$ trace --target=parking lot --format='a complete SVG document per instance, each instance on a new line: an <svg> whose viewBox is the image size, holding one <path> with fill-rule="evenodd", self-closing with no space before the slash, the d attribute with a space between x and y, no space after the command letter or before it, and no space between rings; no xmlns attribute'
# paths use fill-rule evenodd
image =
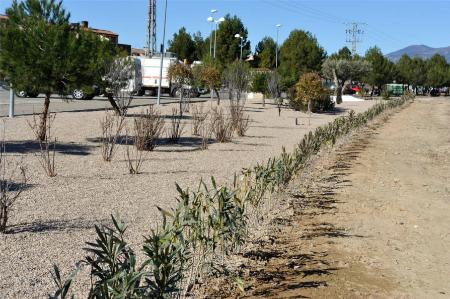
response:
<svg viewBox="0 0 450 299"><path fill-rule="evenodd" d="M82 100L78 101L69 99L70 100L63 99L55 95L51 100L50 108L51 112L67 112L90 111L102 110L106 108L111 108L111 107L107 99L103 97L97 97L92 100ZM15 97L15 116L25 115L29 115L42 111L44 99L42 95L37 98L25 98ZM0 88L0 117L8 116L9 108L9 91ZM156 103L156 97L144 96L142 97L135 97L132 102L132 107L144 106ZM164 95L161 100L162 104L166 104L178 101L178 99ZM193 101L204 100L209 99L209 94L200 98L193 99Z"/></svg>

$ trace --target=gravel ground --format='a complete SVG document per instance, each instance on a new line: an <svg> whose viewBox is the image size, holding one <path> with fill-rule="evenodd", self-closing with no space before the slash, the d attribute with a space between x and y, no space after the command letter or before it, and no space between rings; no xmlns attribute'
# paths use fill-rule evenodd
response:
<svg viewBox="0 0 450 299"><path fill-rule="evenodd" d="M373 105L372 101L343 103L333 114L313 114L309 125L307 114L288 110L283 110L280 118L276 106L268 104L264 109L256 102L248 102L246 109L252 121L247 137L233 139L229 144L211 144L207 151L199 151L199 141L190 135L191 125L186 123L184 137L180 145L172 146L164 145L147 154L142 175L130 176L124 157L124 146L120 146L113 163L102 162L98 140L101 135L99 123L105 112L58 113L54 125L55 135L58 139L56 160L58 176L54 178L46 178L35 155L38 150L32 141L33 135L27 124L31 117L21 117L6 121L7 153L24 159L27 166L30 185L15 206L15 210L11 217L9 233L0 236L0 298L45 298L54 287L49 272L55 262L65 272L71 270L76 262L84 257L83 247L85 242L94 239L93 224L109 222L110 214L119 214L129 224L127 239L138 252L144 237L158 221L158 213L155 207L169 208L175 203L176 191L174 185L176 181L183 187L196 187L201 178L216 177L218 182L230 182L235 172L279 154L283 145L289 151L309 131L330 121L350 109L361 112ZM88 278L82 274L73 288L79 293ZM168 115L172 106L168 105L159 110ZM138 113L141 109L134 109L130 113ZM210 103L205 103L205 109L209 109ZM297 117L300 125L294 124Z"/></svg>

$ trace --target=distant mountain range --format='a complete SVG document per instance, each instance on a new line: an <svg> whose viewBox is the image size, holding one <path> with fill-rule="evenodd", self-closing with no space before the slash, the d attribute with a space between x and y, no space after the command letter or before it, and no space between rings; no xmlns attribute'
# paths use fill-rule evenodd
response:
<svg viewBox="0 0 450 299"><path fill-rule="evenodd" d="M396 62L405 54L411 57L419 57L425 59L431 58L434 54L439 54L445 57L450 64L450 47L438 48L434 48L423 45L413 45L397 51L386 55L386 57L392 61Z"/></svg>

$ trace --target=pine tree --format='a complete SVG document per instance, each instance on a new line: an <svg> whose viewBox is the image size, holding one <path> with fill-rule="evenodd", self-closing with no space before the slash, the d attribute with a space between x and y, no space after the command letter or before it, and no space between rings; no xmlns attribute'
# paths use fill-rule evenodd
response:
<svg viewBox="0 0 450 299"><path fill-rule="evenodd" d="M1 25L0 36L0 68L10 80L16 90L31 90L45 95L44 106L41 117L39 139L45 141L47 116L49 111L51 94L64 94L72 88L88 89L101 80L102 73L112 56L111 46L108 41L103 41L92 33L80 28L74 28L69 24L70 14L62 7L62 1L48 0L28 0L21 2L14 0L10 8L5 11L9 19Z"/></svg>

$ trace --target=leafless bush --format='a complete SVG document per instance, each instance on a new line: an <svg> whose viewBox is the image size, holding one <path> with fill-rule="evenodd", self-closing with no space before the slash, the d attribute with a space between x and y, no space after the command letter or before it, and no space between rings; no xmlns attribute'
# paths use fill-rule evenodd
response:
<svg viewBox="0 0 450 299"><path fill-rule="evenodd" d="M153 151L156 146L156 143L162 132L164 128L164 120L160 113L153 108L151 105L150 108L142 112L142 116L134 119L135 147L140 151L146 150Z"/></svg>
<svg viewBox="0 0 450 299"><path fill-rule="evenodd" d="M126 58L122 58L116 59L107 67L104 81L107 85L106 92L107 97L115 112L119 115L125 115L132 102L133 98L132 94L134 87L131 83L134 76L135 64L134 59L130 57Z"/></svg>
<svg viewBox="0 0 450 299"><path fill-rule="evenodd" d="M140 150L137 146L133 146L132 143L136 144L139 138L138 136L139 132L136 126L134 126L134 137L131 137L128 132L128 128L126 128L126 134L125 138L126 148L125 157L127 162L128 168L130 174L139 174L144 160L145 150Z"/></svg>
<svg viewBox="0 0 450 299"><path fill-rule="evenodd" d="M272 72L267 75L267 90L273 100L277 101L279 99L281 92L281 79L280 75L276 72Z"/></svg>
<svg viewBox="0 0 450 299"><path fill-rule="evenodd" d="M102 132L102 145L101 147L103 160L107 162L111 162L116 152L118 143L125 124L125 116L116 114L105 110L105 115L103 119L101 119L100 124Z"/></svg>
<svg viewBox="0 0 450 299"><path fill-rule="evenodd" d="M43 115L40 116L40 121L34 113L32 121L28 121L28 124L34 133L36 137L41 136L45 137L42 140L38 138L40 149L37 155L39 161L42 167L46 174L50 177L54 177L57 175L56 170L55 156L56 154L56 144L57 140L52 138L52 126L56 117L56 113L50 113L46 115L47 119L43 122L42 119ZM40 122L45 124L45 134L42 134Z"/></svg>
<svg viewBox="0 0 450 299"><path fill-rule="evenodd" d="M21 161L16 163L7 160L6 149L4 139L4 132L0 145L0 233L4 233L6 231L9 215L12 210L14 204L20 196L24 189L27 183L26 169Z"/></svg>
<svg viewBox="0 0 450 299"><path fill-rule="evenodd" d="M223 76L223 84L229 88L230 101L233 97L233 92L237 101L240 101L243 93L247 90L249 82L249 75L250 73L248 65L239 61L236 61L228 66L228 68L224 71Z"/></svg>
<svg viewBox="0 0 450 299"><path fill-rule="evenodd" d="M248 129L250 120L249 116L245 114L244 110L245 106L245 102L230 100L230 104L229 109L233 128L239 136L244 136Z"/></svg>
<svg viewBox="0 0 450 299"><path fill-rule="evenodd" d="M172 110L171 125L169 129L168 130L168 137L171 143L178 143L183 133L184 127L182 123L182 112L177 109L178 108L173 108Z"/></svg>
<svg viewBox="0 0 450 299"><path fill-rule="evenodd" d="M199 129L199 131L201 138L202 143L201 144L201 149L204 150L208 149L211 136L212 132L211 131L211 127L208 122L204 121L201 125Z"/></svg>
<svg viewBox="0 0 450 299"><path fill-rule="evenodd" d="M233 126L232 119L224 114L222 107L216 107L212 108L211 121L211 130L214 134L217 141L223 143L230 142L232 138L233 134Z"/></svg>
<svg viewBox="0 0 450 299"><path fill-rule="evenodd" d="M192 134L196 136L197 136L201 135L200 130L208 116L208 112L204 112L203 109L203 104L198 104L200 105L193 105L192 112Z"/></svg>

